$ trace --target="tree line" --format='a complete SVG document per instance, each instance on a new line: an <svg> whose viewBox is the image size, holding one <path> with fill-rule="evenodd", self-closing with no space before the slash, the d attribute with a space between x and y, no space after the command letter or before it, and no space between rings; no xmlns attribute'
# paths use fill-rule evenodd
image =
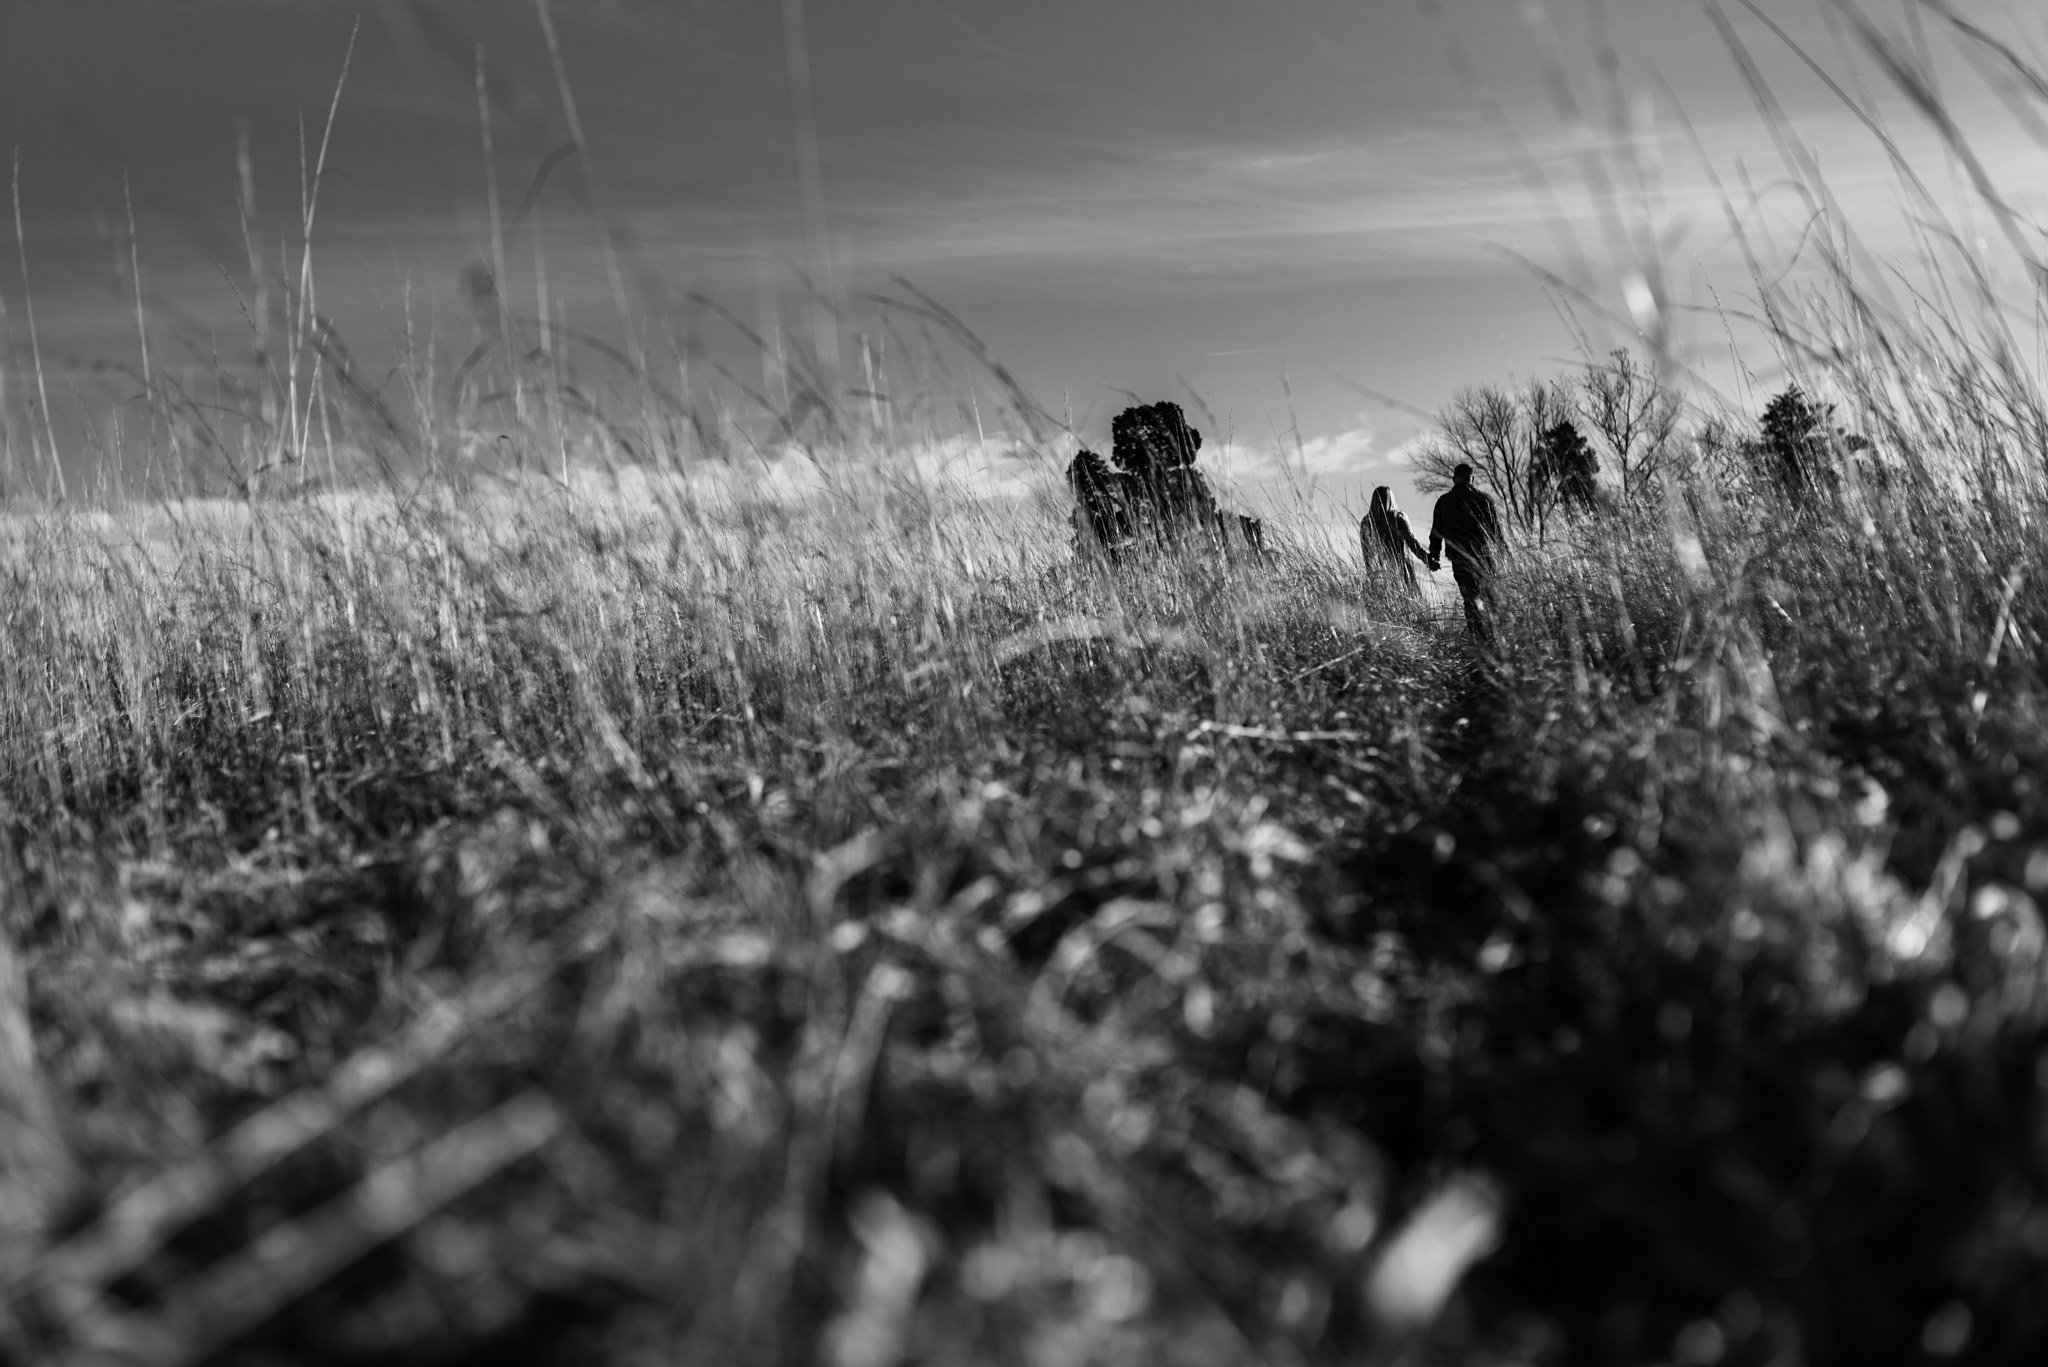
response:
<svg viewBox="0 0 2048 1367"><path fill-rule="evenodd" d="M1668 479L1704 476L1747 487L1797 503L1834 482L1849 460L1869 450L1869 443L1835 423L1834 408L1790 384L1768 402L1753 431L1720 415L1688 421L1684 400L1632 352L1619 348L1575 376L1534 378L1514 389L1484 384L1461 387L1437 415L1437 425L1412 456L1419 488L1427 493L1450 487L1456 467L1467 463L1500 503L1502 518L1511 532L1541 540L1560 521L1599 510L1623 511L1659 499Z"/></svg>

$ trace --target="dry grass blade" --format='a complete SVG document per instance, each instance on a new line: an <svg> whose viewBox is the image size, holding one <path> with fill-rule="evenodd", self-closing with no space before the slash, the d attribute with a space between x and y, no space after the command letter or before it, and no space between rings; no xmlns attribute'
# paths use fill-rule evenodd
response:
<svg viewBox="0 0 2048 1367"><path fill-rule="evenodd" d="M68 489L57 443L48 400L29 278L25 235L21 205L20 176L20 155L18 146L14 151L12 186L14 222L21 273L24 306L30 335L32 361L47 448L48 459L60 501L68 498Z"/></svg>
<svg viewBox="0 0 2048 1367"><path fill-rule="evenodd" d="M56 1129L54 1109L35 1057L34 1043L26 1016L26 992L21 968L7 934L0 930L0 1278L19 1277L39 1250L45 1224L70 1184L70 1162Z"/></svg>
<svg viewBox="0 0 2048 1367"><path fill-rule="evenodd" d="M1498 1244L1503 1201L1488 1183L1462 1176L1453 1178L1426 1200L1388 1241L1365 1284L1364 1299L1382 1326L1402 1334L1424 1330L1434 1321L1469 1266Z"/></svg>
<svg viewBox="0 0 2048 1367"><path fill-rule="evenodd" d="M1082 615L1066 618L1017 632L996 643L991 651L993 662L999 666L1007 664L1050 646L1065 643L1102 641L1121 648L1130 644L1130 638L1119 623L1100 618Z"/></svg>
<svg viewBox="0 0 2048 1367"><path fill-rule="evenodd" d="M375 1171L342 1196L302 1218L268 1231L240 1252L173 1291L173 1308L159 1317L101 1318L90 1347L71 1362L121 1362L166 1367L203 1361L378 1246L416 1226L436 1211L544 1146L564 1129L559 1108L539 1092L526 1092Z"/></svg>
<svg viewBox="0 0 2048 1367"><path fill-rule="evenodd" d="M1941 138L1951 157L1964 169L1980 199L1991 211L2016 256L2039 278L2044 270L2034 250L2025 239L2020 220L1932 84L1930 78L1854 5L1833 0L1835 8L1845 16L1866 48L1891 79L1896 88L1908 97Z"/></svg>
<svg viewBox="0 0 2048 1367"><path fill-rule="evenodd" d="M1330 742L1343 743L1363 743L1375 739L1366 733L1354 730L1290 730L1216 722L1204 720L1187 734L1190 742L1205 734L1237 739L1300 743Z"/></svg>
<svg viewBox="0 0 2048 1367"><path fill-rule="evenodd" d="M833 902L847 882L886 858L892 848L890 842L878 832L870 830L859 834L816 857L805 890L816 926L822 931L830 925Z"/></svg>
<svg viewBox="0 0 2048 1367"><path fill-rule="evenodd" d="M148 1179L119 1197L96 1223L47 1253L30 1272L28 1282L49 1292L61 1315L72 1320L91 1311L105 1287L146 1260L165 1239L271 1167L329 1133L354 1114L418 1074L462 1040L532 994L543 978L533 971L497 978L459 998L435 1005L390 1044L364 1050L338 1067L324 1086L299 1092L261 1111L225 1134L205 1156Z"/></svg>
<svg viewBox="0 0 2048 1367"><path fill-rule="evenodd" d="M890 1017L897 1003L911 993L911 976L898 965L885 959L871 970L858 997L832 1067L825 1107L825 1132L834 1146L846 1151L859 1133L862 1106L880 1056Z"/></svg>

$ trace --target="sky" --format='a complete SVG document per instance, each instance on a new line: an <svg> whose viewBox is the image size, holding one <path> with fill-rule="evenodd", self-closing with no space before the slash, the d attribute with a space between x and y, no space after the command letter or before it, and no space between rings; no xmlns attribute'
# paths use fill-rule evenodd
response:
<svg viewBox="0 0 2048 1367"><path fill-rule="evenodd" d="M311 235L318 307L394 404L406 402L402 338L439 349L444 373L487 327L463 271L491 258L494 172L509 305L534 314L543 288L555 320L622 342L621 303L647 346L697 327L738 379L774 391L774 374L734 325L686 302L700 290L749 327L806 338L805 278L845 309L835 340L850 384L868 335L892 389L905 388L907 318L870 301L906 280L948 307L1072 434L1047 437L1046 458L1105 441L1110 417L1133 396L1180 400L1211 435L1206 452L1242 480L1297 479L1346 504L1380 481L1415 501L1403 453L1457 386L1562 371L1655 325L1702 375L1739 392L1738 358L1768 387L1774 360L1736 325L1686 306L1754 296L1719 196L1732 193L1748 226L1790 249L1808 212L1721 32L1700 0L871 0L852 5L791 0L5 0L0 5L0 146L18 166L21 248L1 272L13 441L27 420L29 304L68 466L92 461L86 412L131 400L143 326L157 368L247 364L252 271L239 208L237 141L246 129L257 208L251 233L268 274L299 278L303 172L328 141ZM1879 257L1913 248L1894 173L1851 102L1863 101L1908 151L1940 161L1936 139L1859 46L1833 0L1725 2L1726 17L1850 220ZM1986 164L2031 212L2042 149L1936 5L1868 4L1869 21L1935 74ZM996 384L956 349L947 365L916 364L927 425L999 418ZM2040 56L2048 25L2030 6L1955 1L1946 8ZM1949 171L1930 177L1964 233L1986 231ZM521 217L536 171L581 128L580 148L555 163ZM493 152L485 159L478 89L481 58ZM1832 92L1787 42L1801 48L1845 93Z"/></svg>

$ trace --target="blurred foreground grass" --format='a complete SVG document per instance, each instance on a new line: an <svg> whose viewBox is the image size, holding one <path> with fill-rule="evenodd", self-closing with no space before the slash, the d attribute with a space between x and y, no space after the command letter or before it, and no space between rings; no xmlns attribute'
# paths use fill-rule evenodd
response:
<svg viewBox="0 0 2048 1367"><path fill-rule="evenodd" d="M900 479L848 457L845 478L804 498L698 500L682 485L427 484L408 492L10 516L0 574L0 1120L7 1350L15 1359L822 1362L1877 1361L1925 1353L2035 1363L2048 1337L2048 1067L2040 896L2048 881L2040 481L2011 475L1996 504L1928 468L1792 510L1700 480L1673 488L1664 515L1596 521L1513 562L1497 659L1297 536L1265 564L1167 558L1113 573L1072 558L1055 514Z"/></svg>
<svg viewBox="0 0 2048 1367"><path fill-rule="evenodd" d="M857 389L698 297L761 352L759 390L687 339L672 388L635 352L517 312L481 263L463 276L478 321L451 376L409 324L393 384L367 384L314 308L310 202L294 280L250 279L255 370L180 378L144 368L87 431L113 511L20 502L28 471L64 478L52 416L0 433L10 497L0 521L0 1350L13 1362L1347 1363L2048 1361L2048 683L2048 407L2038 370L2039 237L1991 187L1921 59L1844 4L1832 10L1981 196L2021 271L2003 275L1868 110L1855 113L1892 159L1921 259L1876 271L1719 6L1710 7L1811 214L1788 261L1724 198L1754 297L1719 318L1755 326L1784 376L1839 404L1857 451L1814 409L1811 480L1761 470L1758 435L1695 392L1652 466L1620 464L1584 518L1526 525L1506 571L1497 652L1476 653L1436 608L1386 595L1313 528L1268 516L1269 561L1163 557L1111 571L1070 555L1060 502L996 502L911 472L950 423L918 357ZM1617 66L1602 56L1616 126L1586 154L1629 320L1658 386L1681 383L1665 223ZM1049 420L956 315L903 281L887 315L955 344L1006 396L1034 460L1064 463ZM813 469L768 491L695 478L824 432ZM1936 5L2005 95L2048 88L2023 55ZM589 444L691 476L588 480ZM140 456L140 489L236 488L240 502L120 502Z"/></svg>

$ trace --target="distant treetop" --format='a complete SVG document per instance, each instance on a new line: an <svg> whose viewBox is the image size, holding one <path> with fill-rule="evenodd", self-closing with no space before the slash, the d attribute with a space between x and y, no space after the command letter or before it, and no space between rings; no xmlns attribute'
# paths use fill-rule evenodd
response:
<svg viewBox="0 0 2048 1367"><path fill-rule="evenodd" d="M1593 509L1599 502L1598 474L1599 466L1597 455L1576 424L1568 419L1561 419L1538 434L1531 463L1530 480L1537 505L1546 511L1553 506L1568 513Z"/></svg>
<svg viewBox="0 0 2048 1367"><path fill-rule="evenodd" d="M1112 422L1112 459L1120 469L1141 476L1193 465L1203 440L1199 431L1188 424L1179 405L1169 400L1126 408Z"/></svg>
<svg viewBox="0 0 2048 1367"><path fill-rule="evenodd" d="M1762 414L1759 452L1766 470L1785 494L1798 501L1822 486L1832 486L1838 477L1842 454L1867 448L1867 441L1838 427L1834 421L1834 405L1810 399L1798 385L1789 385L1770 400Z"/></svg>

